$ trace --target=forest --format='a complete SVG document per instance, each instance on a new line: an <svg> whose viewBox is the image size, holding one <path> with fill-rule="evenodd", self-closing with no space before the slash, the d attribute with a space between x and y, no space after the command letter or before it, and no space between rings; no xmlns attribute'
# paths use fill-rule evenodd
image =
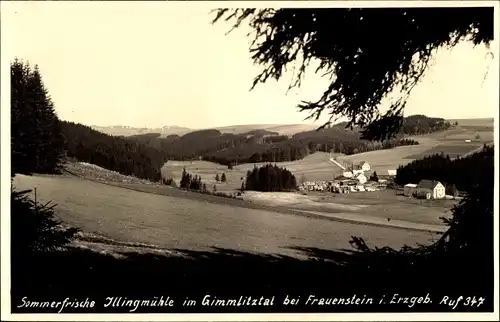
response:
<svg viewBox="0 0 500 322"><path fill-rule="evenodd" d="M297 184L295 176L288 170L284 168L281 168L275 165L268 164L259 168L255 166L253 170L247 172L246 179L245 190L249 190L267 192L272 192L291 191L296 190Z"/></svg>
<svg viewBox="0 0 500 322"><path fill-rule="evenodd" d="M63 135L65 139L65 149L68 157L71 157L83 162L94 164L104 168L118 172L125 175L131 175L143 179L147 179L158 182L161 178L160 170L166 159L164 155L157 149L139 142L121 137L110 136L94 130L87 126L70 122L62 121L60 122Z"/></svg>
<svg viewBox="0 0 500 322"><path fill-rule="evenodd" d="M475 153L463 158L452 159L448 156L443 154L437 154L420 159L398 168L395 182L400 185L404 185L408 183L417 183L423 179L438 180L446 186L455 185L458 190L466 192L475 185L483 183L494 179L487 176L488 171L493 171L494 161L494 148L489 146L484 146L482 151Z"/></svg>

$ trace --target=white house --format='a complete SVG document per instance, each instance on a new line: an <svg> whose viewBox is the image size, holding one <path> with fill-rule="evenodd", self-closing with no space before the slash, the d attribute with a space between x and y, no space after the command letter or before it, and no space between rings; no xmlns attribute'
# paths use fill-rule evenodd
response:
<svg viewBox="0 0 500 322"><path fill-rule="evenodd" d="M388 170L388 175L391 176L396 176L397 174L397 170Z"/></svg>
<svg viewBox="0 0 500 322"><path fill-rule="evenodd" d="M413 184L409 183L404 186L404 195L407 196L413 196L413 195L417 190L417 184Z"/></svg>
<svg viewBox="0 0 500 322"><path fill-rule="evenodd" d="M354 176L356 176L360 174L362 174L365 172L361 169L354 169L352 172Z"/></svg>
<svg viewBox="0 0 500 322"><path fill-rule="evenodd" d="M362 172L360 175L359 173L356 177L356 178L360 184L363 184L367 182L367 178Z"/></svg>
<svg viewBox="0 0 500 322"><path fill-rule="evenodd" d="M417 187L417 194L421 197L426 196L428 199L430 194L430 198L435 199L441 199L445 198L445 187L439 181L431 180L421 180Z"/></svg>
<svg viewBox="0 0 500 322"><path fill-rule="evenodd" d="M371 168L369 164L367 163L369 162L363 161L360 164L361 170L366 171L370 171Z"/></svg>
<svg viewBox="0 0 500 322"><path fill-rule="evenodd" d="M343 171L343 176L347 178L351 178L353 177L353 173L350 171L345 171L344 173Z"/></svg>

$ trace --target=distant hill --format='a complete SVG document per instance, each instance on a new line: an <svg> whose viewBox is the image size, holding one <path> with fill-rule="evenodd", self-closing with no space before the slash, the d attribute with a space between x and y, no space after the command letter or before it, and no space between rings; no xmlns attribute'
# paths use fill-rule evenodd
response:
<svg viewBox="0 0 500 322"><path fill-rule="evenodd" d="M255 124L251 125L239 125L220 127L210 128L206 130L217 130L222 133L237 134L241 134L259 130L262 131L274 132L278 135L284 135L291 136L297 133L307 131L314 130L320 126L319 124ZM91 128L98 131L109 135L118 136L129 136L146 134L151 133L159 133L162 138L171 135L178 135L180 136L192 132L199 131L201 130L175 126L165 126L161 128L140 128L125 126L98 126L92 125Z"/></svg>
<svg viewBox="0 0 500 322"><path fill-rule="evenodd" d="M139 135L151 133L159 133L161 136L165 137L172 134L181 135L193 131L193 130L185 127L173 126L165 126L161 128L139 128L127 126L120 126L122 125L114 126L100 126L92 125L89 127L102 133L114 136L126 136Z"/></svg>
<svg viewBox="0 0 500 322"><path fill-rule="evenodd" d="M271 132L275 132L280 135L284 135L291 136L297 133L313 130L317 129L322 124L257 124L252 125L239 125L220 127L213 128L223 133L240 134L249 132L257 130L265 130Z"/></svg>

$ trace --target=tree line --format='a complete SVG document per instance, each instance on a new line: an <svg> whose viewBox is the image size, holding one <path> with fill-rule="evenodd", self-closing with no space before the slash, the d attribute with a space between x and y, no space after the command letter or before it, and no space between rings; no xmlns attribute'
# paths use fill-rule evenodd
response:
<svg viewBox="0 0 500 322"><path fill-rule="evenodd" d="M404 118L400 131L401 134L410 135L417 135L426 134L434 132L446 130L452 127L457 125L457 123L452 124L442 118L428 117L424 115L412 115Z"/></svg>
<svg viewBox="0 0 500 322"><path fill-rule="evenodd" d="M494 162L494 148L485 145L482 151L475 153L463 158L451 159L448 155L438 154L427 156L422 159L414 161L404 166L399 167L395 178L395 182L400 185L404 185L408 183L417 183L423 179L437 180L447 186L452 190L453 185L460 191L468 192L474 186L482 183L489 179L484 176L493 170Z"/></svg>
<svg viewBox="0 0 500 322"><path fill-rule="evenodd" d="M157 149L139 142L121 137L111 136L94 130L87 126L70 122L61 121L61 126L65 141L65 146L68 157L72 157L80 161L97 165L104 168L118 172L125 175L129 175L144 179L155 181L161 180L161 168L167 159L163 153Z"/></svg>

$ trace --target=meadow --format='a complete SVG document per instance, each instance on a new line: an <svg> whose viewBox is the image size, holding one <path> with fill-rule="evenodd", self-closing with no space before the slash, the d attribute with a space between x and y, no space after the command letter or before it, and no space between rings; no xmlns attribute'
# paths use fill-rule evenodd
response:
<svg viewBox="0 0 500 322"><path fill-rule="evenodd" d="M425 229L427 226L430 231L444 231L446 227L440 217L447 217L451 215L450 209L456 204L458 200L427 200L411 199L401 195L396 190L388 189L372 192L362 192L347 194L336 194L317 192L310 192L306 195L280 192L272 193L265 193L249 192L244 194L243 199L271 206L304 211L326 216L349 219L369 223L377 223L389 225L396 225L402 227L411 227Z"/></svg>
<svg viewBox="0 0 500 322"><path fill-rule="evenodd" d="M400 247L406 244L428 243L437 237L428 232L408 231L403 229L358 225L280 213L268 210L250 209L224 204L215 204L207 201L145 193L107 185L74 177L54 176L19 176L14 179L14 186L18 189L30 189L37 188L37 199L42 202L52 200L56 205L56 214L65 224L82 229L85 234L105 245L117 244L123 246L125 242L131 245L153 245L162 249L176 249L209 250L212 246L243 251L299 256L292 247L315 247L325 249L348 249L351 236L364 237L370 245Z"/></svg>

